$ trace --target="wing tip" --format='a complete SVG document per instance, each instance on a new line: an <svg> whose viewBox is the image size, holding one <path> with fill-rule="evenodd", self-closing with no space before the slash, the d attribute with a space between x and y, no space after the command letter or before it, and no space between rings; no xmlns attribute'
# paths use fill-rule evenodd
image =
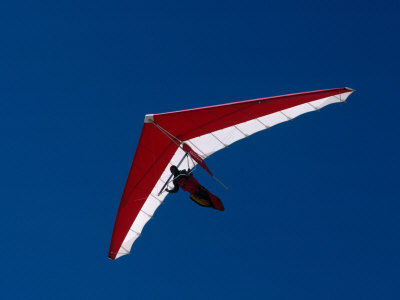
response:
<svg viewBox="0 0 400 300"><path fill-rule="evenodd" d="M357 91L353 89L348 87L345 87L345 89L351 92L354 92Z"/></svg>
<svg viewBox="0 0 400 300"><path fill-rule="evenodd" d="M108 259L112 260L116 260L116 255L111 253L110 252L107 256Z"/></svg>

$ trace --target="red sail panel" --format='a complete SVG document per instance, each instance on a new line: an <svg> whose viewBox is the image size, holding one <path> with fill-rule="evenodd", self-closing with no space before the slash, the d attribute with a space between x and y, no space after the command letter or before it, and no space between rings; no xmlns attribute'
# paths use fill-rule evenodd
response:
<svg viewBox="0 0 400 300"><path fill-rule="evenodd" d="M109 253L110 258L115 259L123 241L136 217L150 193L159 179L162 173L170 161L172 156L177 151L177 146L162 133L151 123L145 123L143 127L141 135L122 196L114 226Z"/></svg>
<svg viewBox="0 0 400 300"><path fill-rule="evenodd" d="M351 91L346 88L332 89L265 98L244 101L201 108L192 109L174 112L158 114L154 114L154 121L159 125L179 139L183 141L221 129L241 123L279 111L295 106L323 98Z"/></svg>

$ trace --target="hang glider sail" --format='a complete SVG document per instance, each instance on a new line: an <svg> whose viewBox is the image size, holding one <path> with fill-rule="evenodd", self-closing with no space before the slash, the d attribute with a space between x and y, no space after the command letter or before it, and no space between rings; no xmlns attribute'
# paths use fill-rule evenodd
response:
<svg viewBox="0 0 400 300"><path fill-rule="evenodd" d="M171 165L179 165L188 154L192 159L188 160L191 168L198 164L212 174L205 164L204 159L235 142L251 135L259 131L267 129L275 125L292 119L307 112L318 110L327 105L339 102L344 102L353 90L349 88L331 89L264 98L173 112L146 115L141 135L120 203L114 227L108 256L112 259L116 259L124 255L129 254L133 243L140 235L144 226L151 218L158 207L164 200L168 193L162 192L171 176L169 169Z"/></svg>

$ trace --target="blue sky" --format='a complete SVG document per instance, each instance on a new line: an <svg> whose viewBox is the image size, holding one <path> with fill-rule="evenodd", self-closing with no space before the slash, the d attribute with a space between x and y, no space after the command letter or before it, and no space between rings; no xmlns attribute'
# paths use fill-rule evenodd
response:
<svg viewBox="0 0 400 300"><path fill-rule="evenodd" d="M0 285L3 299L308 299L398 299L400 295L399 193L398 188L399 150L398 101L400 5L395 1L278 1L142 1L14 1L0 3L0 133L1 251ZM348 86L356 90L346 104L335 104L257 134L210 157L207 164L230 189L226 191L200 170L196 175L200 182L223 199L226 209L223 213L195 206L183 192L168 197L132 248L132 254L113 262L106 257L118 205L139 137L144 115L276 95Z"/></svg>

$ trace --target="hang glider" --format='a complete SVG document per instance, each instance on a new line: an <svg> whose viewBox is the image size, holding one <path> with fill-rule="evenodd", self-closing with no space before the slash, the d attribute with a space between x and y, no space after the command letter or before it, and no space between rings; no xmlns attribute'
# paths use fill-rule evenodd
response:
<svg viewBox="0 0 400 300"><path fill-rule="evenodd" d="M211 171L205 165L203 160L218 151L230 145L259 131L267 129L275 125L292 119L307 112L318 110L327 105L339 102L344 102L353 90L348 88L331 89L264 98L186 110L159 114L149 114L145 116L144 124L136 151L122 196L115 222L108 256L112 259L116 259L124 255L129 254L133 243L140 235L144 226L151 218L160 204L164 201L168 193L162 192L171 176L169 169L171 165L179 165L188 154L194 159L188 160L191 168L198 164L205 168L212 175Z"/></svg>

